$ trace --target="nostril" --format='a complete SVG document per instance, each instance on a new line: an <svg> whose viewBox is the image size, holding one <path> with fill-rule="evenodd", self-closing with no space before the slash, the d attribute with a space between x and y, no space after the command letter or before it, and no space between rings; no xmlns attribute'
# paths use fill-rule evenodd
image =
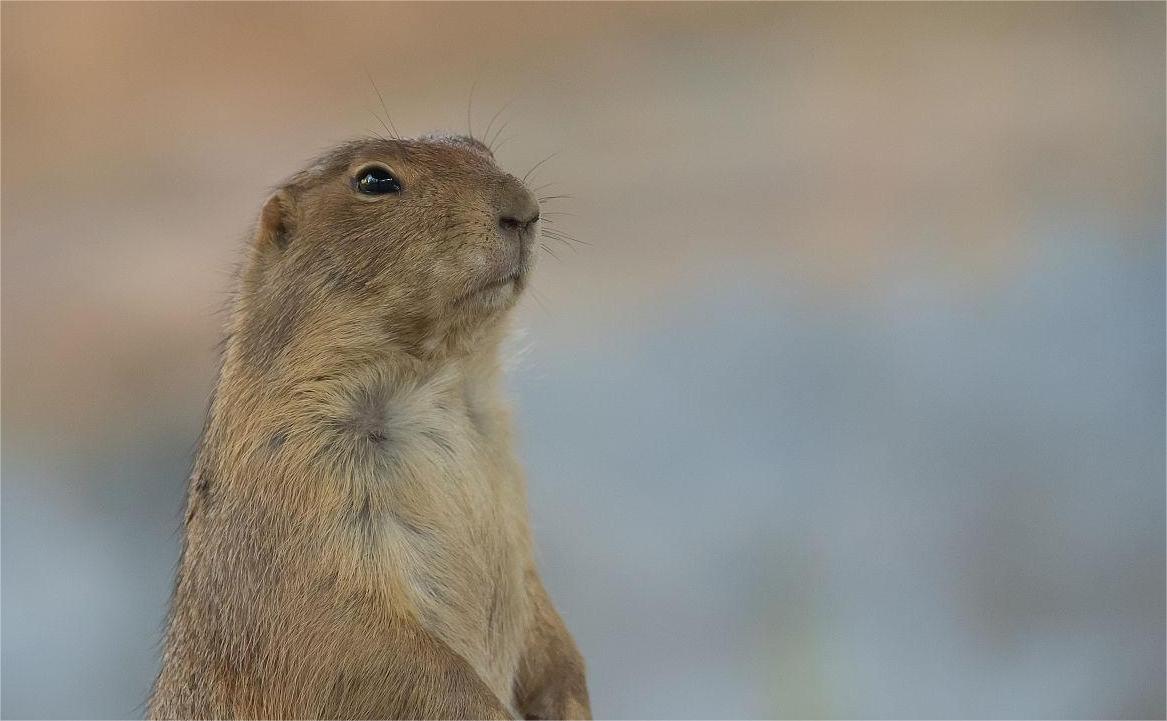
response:
<svg viewBox="0 0 1167 721"><path fill-rule="evenodd" d="M538 221L540 216L537 212L533 217L525 220L521 220L513 216L504 216L500 217L499 222L500 227L505 230L518 231L525 230Z"/></svg>

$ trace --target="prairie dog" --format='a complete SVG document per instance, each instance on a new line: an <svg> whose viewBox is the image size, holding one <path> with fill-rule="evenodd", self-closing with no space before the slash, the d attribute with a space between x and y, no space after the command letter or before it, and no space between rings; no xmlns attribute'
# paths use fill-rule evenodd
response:
<svg viewBox="0 0 1167 721"><path fill-rule="evenodd" d="M499 349L509 313L527 283L540 208L524 183L500 169L483 143L463 136L428 136L418 139L366 139L340 145L283 184L262 207L228 326L222 366L189 484L184 540L161 665L147 713L158 718L591 718L583 660L543 587L533 560L523 473L513 451L511 424L502 388Z"/></svg>

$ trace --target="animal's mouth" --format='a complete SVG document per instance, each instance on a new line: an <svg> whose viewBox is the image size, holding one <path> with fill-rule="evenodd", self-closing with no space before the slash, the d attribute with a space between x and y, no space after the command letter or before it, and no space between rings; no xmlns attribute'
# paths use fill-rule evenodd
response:
<svg viewBox="0 0 1167 721"><path fill-rule="evenodd" d="M505 277L486 284L480 288L477 292L483 292L506 286L519 280L520 274L516 272Z"/></svg>
<svg viewBox="0 0 1167 721"><path fill-rule="evenodd" d="M513 284L516 290L520 288L523 277L522 271L515 271L507 275L477 286L457 299L456 304L461 304L472 300L485 294L501 290Z"/></svg>

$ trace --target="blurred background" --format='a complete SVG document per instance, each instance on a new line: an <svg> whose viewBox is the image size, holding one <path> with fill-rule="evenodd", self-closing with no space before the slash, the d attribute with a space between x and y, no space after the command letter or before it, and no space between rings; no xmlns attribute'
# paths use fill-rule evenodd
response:
<svg viewBox="0 0 1167 721"><path fill-rule="evenodd" d="M496 112L502 165L519 173L556 152L537 172L560 227L590 244L541 258L532 296L520 306L521 360L512 375L540 560L548 586L586 655L597 717L1164 717L1165 709L1164 4L512 4L7 4L2 15L2 715L12 718L139 716L158 666L158 644L177 555L185 479L216 370L216 344L239 250L269 188L333 142L380 130L374 79L402 133L468 129L481 135Z"/></svg>

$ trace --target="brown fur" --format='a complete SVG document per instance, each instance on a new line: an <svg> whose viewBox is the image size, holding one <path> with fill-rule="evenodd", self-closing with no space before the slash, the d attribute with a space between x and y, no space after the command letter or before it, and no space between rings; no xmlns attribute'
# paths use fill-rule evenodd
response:
<svg viewBox="0 0 1167 721"><path fill-rule="evenodd" d="M222 368L189 489L184 543L160 674L148 710L153 718L589 718L590 713L582 658L539 581L532 557L523 474L514 456L498 356L506 318L528 277L532 228L507 227L499 218L538 213L535 201L521 182L499 170L482 144L464 138L433 137L416 140L371 140L345 144L290 180L264 205L232 315ZM354 173L372 162L385 164L403 183L400 194L362 197L353 187ZM516 272L514 283L480 289Z"/></svg>

